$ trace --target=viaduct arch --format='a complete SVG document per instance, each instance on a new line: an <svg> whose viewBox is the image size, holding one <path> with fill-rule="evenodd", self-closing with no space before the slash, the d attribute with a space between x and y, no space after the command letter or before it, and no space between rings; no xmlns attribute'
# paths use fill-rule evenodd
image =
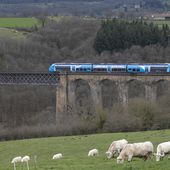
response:
<svg viewBox="0 0 170 170"><path fill-rule="evenodd" d="M60 82L57 87L56 94L56 120L58 120L60 114L76 114L85 119L94 117L98 109L107 110L111 109L114 105L118 103L124 105L126 105L131 99L138 98L143 98L149 101L155 102L161 96L165 94L170 87L170 76L154 76L152 75L142 76L128 75L130 76L116 75L108 75L110 74L102 75L91 75L84 74L80 75L62 75Z"/></svg>

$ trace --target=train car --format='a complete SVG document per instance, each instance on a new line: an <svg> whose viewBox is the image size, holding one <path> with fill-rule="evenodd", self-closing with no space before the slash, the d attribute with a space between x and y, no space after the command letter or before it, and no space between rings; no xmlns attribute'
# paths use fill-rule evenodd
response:
<svg viewBox="0 0 170 170"><path fill-rule="evenodd" d="M170 72L170 64L166 63L162 64L157 63L159 64L155 64L149 63L151 64L128 64L127 67L127 72L132 73L155 73L153 74L160 73L166 73Z"/></svg>
<svg viewBox="0 0 170 170"><path fill-rule="evenodd" d="M169 72L169 64L151 64L147 67L149 67L149 72L152 73L165 73Z"/></svg>
<svg viewBox="0 0 170 170"><path fill-rule="evenodd" d="M65 63L56 63L52 64L49 68L49 71L52 72L58 72L56 71L61 72L91 72L92 70L92 64L86 63L82 64L84 63L69 63L71 64Z"/></svg>
<svg viewBox="0 0 170 170"><path fill-rule="evenodd" d="M97 64L85 63L72 63L68 64L64 63L55 63L51 65L49 69L50 72L58 72L56 71L62 72L66 71L71 72L110 72L108 73L113 72L126 72L126 69L127 65L123 64L124 65L120 64L103 64L105 63L101 64Z"/></svg>
<svg viewBox="0 0 170 170"><path fill-rule="evenodd" d="M134 74L139 73L143 73L147 74L152 73L170 73L170 63L166 63L162 64L161 63L155 64L150 63L140 64L136 63L130 64L121 64L103 63L99 64L83 63L55 63L51 65L49 69L50 72L89 72L98 72L117 73L126 73L126 72Z"/></svg>

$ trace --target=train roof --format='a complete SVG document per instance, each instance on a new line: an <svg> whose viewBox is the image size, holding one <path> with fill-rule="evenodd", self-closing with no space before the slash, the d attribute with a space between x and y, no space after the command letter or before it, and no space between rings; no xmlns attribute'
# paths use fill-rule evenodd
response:
<svg viewBox="0 0 170 170"><path fill-rule="evenodd" d="M54 63L52 64L62 65L66 65L64 64L69 65L73 65L71 64L76 65L74 64L79 65L85 64L84 65L88 64L101 65L99 64L103 65L101 64L106 65L135 65L133 64L140 65L159 65L170 64L170 63Z"/></svg>

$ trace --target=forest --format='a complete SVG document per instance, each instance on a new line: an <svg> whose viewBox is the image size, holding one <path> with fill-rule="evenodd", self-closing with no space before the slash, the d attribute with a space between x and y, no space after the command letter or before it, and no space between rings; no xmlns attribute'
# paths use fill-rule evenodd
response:
<svg viewBox="0 0 170 170"><path fill-rule="evenodd" d="M163 24L161 29L157 26L159 25L154 25L153 23L149 23L141 21L131 21L133 22L114 20L106 20L108 21L103 21L103 22L100 29L97 33L94 43L94 49L100 53L103 51L112 51L112 53L115 49L117 51L122 49L123 50L129 48L134 45L138 45L143 47L148 45L159 44L164 47L166 47L168 43L169 39L169 35L170 33L169 28L167 24Z"/></svg>

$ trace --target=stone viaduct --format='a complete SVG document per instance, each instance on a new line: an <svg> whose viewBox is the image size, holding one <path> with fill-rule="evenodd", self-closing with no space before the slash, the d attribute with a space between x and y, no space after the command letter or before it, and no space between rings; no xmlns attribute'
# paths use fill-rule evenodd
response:
<svg viewBox="0 0 170 170"><path fill-rule="evenodd" d="M159 75L148 75L144 76L140 75L117 75L103 74L99 75L89 74L80 74L82 75L74 74L68 75L62 75L59 85L57 86L56 97L56 118L58 121L60 114L66 114L75 113L85 118L89 116L95 115L99 107L103 110L108 110L113 107L115 103L120 103L125 106L130 100L138 97L143 98L149 101L156 101L161 95L165 94L170 86L170 76L166 75L163 76Z"/></svg>

